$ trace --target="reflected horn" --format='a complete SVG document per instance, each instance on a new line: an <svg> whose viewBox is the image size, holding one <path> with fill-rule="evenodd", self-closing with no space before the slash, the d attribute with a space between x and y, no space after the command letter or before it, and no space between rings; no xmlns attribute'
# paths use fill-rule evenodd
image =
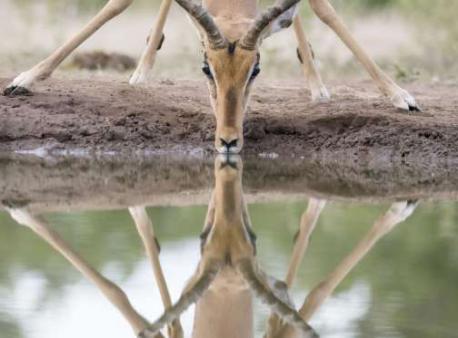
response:
<svg viewBox="0 0 458 338"><path fill-rule="evenodd" d="M285 0L269 8L260 15L256 20L248 31L241 40L240 43L241 48L248 50L255 50L259 39L261 35L264 30L269 24L280 16L285 12L295 5L301 1L299 0Z"/></svg>
<svg viewBox="0 0 458 338"><path fill-rule="evenodd" d="M197 21L207 34L209 45L211 49L223 49L228 46L228 42L223 36L216 25L213 19L206 9L202 6L193 2L192 0L175 0L182 8L186 10L189 15Z"/></svg>
<svg viewBox="0 0 458 338"><path fill-rule="evenodd" d="M183 293L179 300L170 308L166 310L160 318L150 325L137 336L140 338L151 338L156 337L162 328L175 320L193 304L198 300L209 287L215 278L220 269L220 264L212 264L206 269L205 269L200 278L194 283L190 289Z"/></svg>

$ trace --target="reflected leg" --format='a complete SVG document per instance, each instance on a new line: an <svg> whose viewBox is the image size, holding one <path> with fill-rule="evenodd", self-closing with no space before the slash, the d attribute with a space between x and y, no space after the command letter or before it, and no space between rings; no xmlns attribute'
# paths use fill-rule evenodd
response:
<svg viewBox="0 0 458 338"><path fill-rule="evenodd" d="M312 101L326 102L330 100L330 95L323 83L320 75L316 67L313 52L305 34L303 27L302 21L299 15L296 15L293 22L293 26L298 44L298 54L301 65L311 93Z"/></svg>
<svg viewBox="0 0 458 338"><path fill-rule="evenodd" d="M285 287L284 293L287 293L287 289L291 287L297 274L298 269L308 247L310 236L314 229L321 213L326 204L325 200L310 198L306 211L302 214L299 228L295 238L295 243L289 265L284 287ZM293 336L296 332L295 328L283 322L278 315L272 314L268 320L266 338L277 337L288 337Z"/></svg>
<svg viewBox="0 0 458 338"><path fill-rule="evenodd" d="M146 212L145 207L140 207L130 207L129 211L136 225L136 227L141 238L147 254L152 266L157 284L158 285L161 297L165 310L169 309L172 305L171 299L160 263L159 256L159 245L155 235L153 225ZM169 336L170 338L175 337L183 337L183 331L179 319L177 319L168 326Z"/></svg>
<svg viewBox="0 0 458 338"><path fill-rule="evenodd" d="M12 218L16 220L19 224L25 225L31 229L40 237L61 254L83 275L94 284L104 295L122 314L129 323L136 335L147 327L148 323L132 306L124 292L115 284L107 279L103 276L91 266L62 239L56 232L49 228L45 220L37 216L32 215L26 209L10 209L9 212ZM164 337L161 335L157 335L157 338Z"/></svg>
<svg viewBox="0 0 458 338"><path fill-rule="evenodd" d="M201 246L201 252L203 249L203 247L207 239L207 237L210 232L214 222L215 212L215 193L216 192L212 191L207 211L206 217L201 235L200 234Z"/></svg>
<svg viewBox="0 0 458 338"><path fill-rule="evenodd" d="M414 98L405 90L400 87L384 72L378 66L354 38L347 27L338 15L328 0L309 0L311 7L318 17L334 31L353 53L365 68L368 72L382 93L390 98L394 106L406 110L414 111L419 110Z"/></svg>
<svg viewBox="0 0 458 338"><path fill-rule="evenodd" d="M301 215L300 227L297 234L294 247L287 274L286 281L287 286L291 287L296 276L298 269L308 247L310 236L314 229L321 213L326 204L325 200L310 198L307 210Z"/></svg>
<svg viewBox="0 0 458 338"><path fill-rule="evenodd" d="M307 297L303 305L299 311L303 319L308 321L316 311L348 274L366 255L381 238L388 233L398 224L402 222L410 216L417 206L417 202L406 202L393 203L387 212L375 222L373 226L362 240L360 241L349 255L343 259L333 272L323 281L318 284L310 293Z"/></svg>
<svg viewBox="0 0 458 338"><path fill-rule="evenodd" d="M47 58L39 63L29 70L20 74L13 81L4 91L4 95L25 95L30 94L30 88L33 83L48 78L52 73L61 63L65 58L107 22L125 10L134 0L109 0L108 2L94 18L78 33L59 48Z"/></svg>
<svg viewBox="0 0 458 338"><path fill-rule="evenodd" d="M164 38L163 31L165 24L172 2L172 0L162 0L162 2L159 10L159 14L155 25L151 33L147 42L147 46L144 51L141 57L138 65L129 82L131 85L135 85L147 82L148 74L149 74L154 64L157 52L161 47Z"/></svg>

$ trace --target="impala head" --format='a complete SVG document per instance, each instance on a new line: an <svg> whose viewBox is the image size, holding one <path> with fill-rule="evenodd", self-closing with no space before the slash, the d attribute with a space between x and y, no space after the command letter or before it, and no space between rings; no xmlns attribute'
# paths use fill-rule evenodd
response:
<svg viewBox="0 0 458 338"><path fill-rule="evenodd" d="M280 29L289 26L295 13L295 5L301 0L285 0L268 9L256 18L246 18L240 19L236 14L231 17L212 17L210 13L200 5L195 4L190 0L176 0L196 22L201 33L204 52L204 62L202 70L207 78L213 110L215 114L217 125L215 137L215 147L219 153L238 153L243 147L243 122L252 83L260 71L259 60L259 46L263 38Z"/></svg>

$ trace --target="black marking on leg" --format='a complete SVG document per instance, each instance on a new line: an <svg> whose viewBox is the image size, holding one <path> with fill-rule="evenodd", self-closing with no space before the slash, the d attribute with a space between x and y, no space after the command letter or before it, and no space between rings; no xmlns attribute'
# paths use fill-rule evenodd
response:
<svg viewBox="0 0 458 338"><path fill-rule="evenodd" d="M254 253L253 251L254 256L255 255L257 254L257 247L256 243L257 241L257 237L253 230L252 231L251 227L247 226L246 228L249 236L250 241L252 245Z"/></svg>
<svg viewBox="0 0 458 338"><path fill-rule="evenodd" d="M296 243L300 233L300 229L298 229L294 235L293 237L293 241L294 245Z"/></svg>
<svg viewBox="0 0 458 338"><path fill-rule="evenodd" d="M419 202L419 200L408 200L407 202L407 206L414 206L418 204Z"/></svg>
<svg viewBox="0 0 458 338"><path fill-rule="evenodd" d="M299 48L296 49L297 54L297 58L298 58L300 63L303 64L303 59L301 54Z"/></svg>
<svg viewBox="0 0 458 338"><path fill-rule="evenodd" d="M33 94L30 90L24 87L18 86L12 86L7 88L6 88L3 93L4 96L14 97L15 96L32 96Z"/></svg>
<svg viewBox="0 0 458 338"><path fill-rule="evenodd" d="M309 43L308 43L311 54L313 60L315 59L315 55L312 45Z"/></svg>
<svg viewBox="0 0 458 338"><path fill-rule="evenodd" d="M200 237L200 245L201 253L203 253L203 250L205 246L208 236L212 227L212 224L207 224L205 227L205 228L202 233L201 233L199 237Z"/></svg>
<svg viewBox="0 0 458 338"><path fill-rule="evenodd" d="M287 28L291 26L293 22L291 19L284 19L280 21L279 24L281 28Z"/></svg>
<svg viewBox="0 0 458 338"><path fill-rule="evenodd" d="M158 237L154 237L155 244L158 252L159 254L161 251L161 247L159 242L157 238Z"/></svg>
<svg viewBox="0 0 458 338"><path fill-rule="evenodd" d="M163 34L162 33L161 39L157 47L157 50L160 50L161 49L165 39L165 35Z"/></svg>
<svg viewBox="0 0 458 338"><path fill-rule="evenodd" d="M165 39L165 36L162 32L162 35L157 47L156 50L160 50L162 47L163 43ZM146 39L146 44L148 44L151 37L151 35L148 35Z"/></svg>

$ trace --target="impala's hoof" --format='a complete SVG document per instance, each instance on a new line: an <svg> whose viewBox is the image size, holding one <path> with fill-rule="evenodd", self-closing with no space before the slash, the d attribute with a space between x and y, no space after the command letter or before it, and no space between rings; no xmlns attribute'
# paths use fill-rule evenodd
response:
<svg viewBox="0 0 458 338"><path fill-rule="evenodd" d="M1 205L7 209L16 209L25 208L29 203L29 201L27 200L15 199L6 199L1 201L0 200L0 205Z"/></svg>
<svg viewBox="0 0 458 338"><path fill-rule="evenodd" d="M407 91L403 90L400 91L400 92L396 94L391 97L391 100L395 107L396 107L400 109L412 112L420 112L421 110L417 103L416 102L413 96L410 95Z"/></svg>
<svg viewBox="0 0 458 338"><path fill-rule="evenodd" d="M32 96L33 94L30 90L25 87L19 86L9 86L3 91L3 95L6 96L12 97L17 96Z"/></svg>
<svg viewBox="0 0 458 338"><path fill-rule="evenodd" d="M311 89L311 92L312 102L319 103L329 102L331 100L331 96L329 92L326 87L322 85L315 89Z"/></svg>
<svg viewBox="0 0 458 338"><path fill-rule="evenodd" d="M141 69L137 69L132 75L130 79L129 78L129 83L131 86L135 86L140 85L147 83L147 72Z"/></svg>

